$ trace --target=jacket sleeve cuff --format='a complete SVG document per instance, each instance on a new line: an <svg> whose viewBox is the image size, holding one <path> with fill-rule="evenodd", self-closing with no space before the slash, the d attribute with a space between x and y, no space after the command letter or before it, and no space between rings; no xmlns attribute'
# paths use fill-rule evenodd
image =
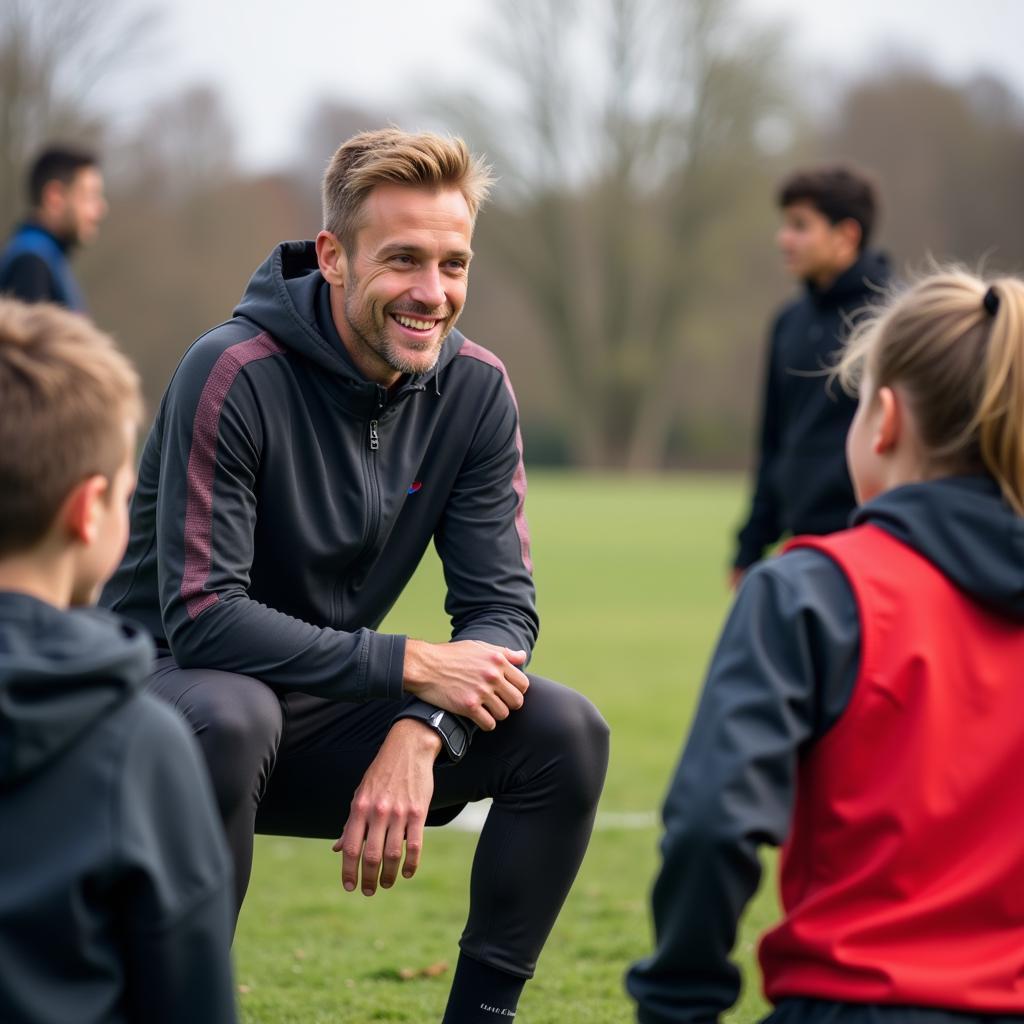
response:
<svg viewBox="0 0 1024 1024"><path fill-rule="evenodd" d="M403 696L403 680L406 636L371 632L368 636L365 695L367 700L375 699L398 700Z"/></svg>
<svg viewBox="0 0 1024 1024"><path fill-rule="evenodd" d="M511 650L524 650L527 655L527 665L532 655L532 646L522 635L490 624L481 623L469 625L451 636L451 642L475 640L506 647Z"/></svg>

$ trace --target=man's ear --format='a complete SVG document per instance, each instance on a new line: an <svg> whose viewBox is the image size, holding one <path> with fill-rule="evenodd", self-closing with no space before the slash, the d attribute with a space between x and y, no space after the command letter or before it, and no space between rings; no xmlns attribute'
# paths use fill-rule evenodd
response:
<svg viewBox="0 0 1024 1024"><path fill-rule="evenodd" d="M347 257L343 246L334 234L325 230L318 232L315 242L319 268L325 280L333 286L344 287L347 268Z"/></svg>
<svg viewBox="0 0 1024 1024"><path fill-rule="evenodd" d="M44 183L40 196L39 209L51 214L57 214L62 213L67 203L68 186L58 179L53 179Z"/></svg>
<svg viewBox="0 0 1024 1024"><path fill-rule="evenodd" d="M903 420L901 399L891 387L880 387L877 392L876 399L880 410L872 443L873 451L880 455L890 452L899 442L903 429Z"/></svg>
<svg viewBox="0 0 1024 1024"><path fill-rule="evenodd" d="M61 515L61 522L64 529L73 540L90 546L97 540L102 519L102 513L108 499L110 484L106 477L97 474L84 479L70 492L63 505Z"/></svg>

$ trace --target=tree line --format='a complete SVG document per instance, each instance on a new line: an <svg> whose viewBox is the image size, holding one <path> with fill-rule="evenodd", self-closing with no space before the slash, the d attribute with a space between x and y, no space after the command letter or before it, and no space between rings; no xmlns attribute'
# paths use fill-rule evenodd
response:
<svg viewBox="0 0 1024 1024"><path fill-rule="evenodd" d="M312 104L296 164L271 175L247 172L235 159L233 127L216 90L192 84L154 106L126 133L110 123L83 87L103 75L138 75L138 55L157 28L145 10L121 0L49 0L46 17L67 30L45 32L40 4L9 0L0 18L0 221L11 224L23 211L19 190L25 164L42 140L58 137L91 142L102 150L112 209L99 241L78 260L94 319L117 335L141 368L150 400L156 402L186 345L203 330L228 317L250 274L279 239L313 236L319 227L318 179L334 147L354 131L390 123L460 132L493 161L500 182L478 225L469 302L460 327L503 357L517 386L529 462L645 471L684 466L739 466L749 458L767 319L793 286L782 276L773 247L775 183L792 166L822 160L850 160L876 174L884 200L878 241L902 272L932 258L1018 271L1023 265L1024 104L1007 83L989 75L956 82L906 57L841 83L821 82L790 53L780 29L744 23L733 0L496 0L488 37L480 42L495 82L462 95L431 95L400 110L367 110L326 98Z"/></svg>

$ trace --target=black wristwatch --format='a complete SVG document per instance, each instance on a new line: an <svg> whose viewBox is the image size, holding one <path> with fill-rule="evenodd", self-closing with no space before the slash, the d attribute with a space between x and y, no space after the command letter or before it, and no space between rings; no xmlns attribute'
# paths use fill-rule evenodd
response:
<svg viewBox="0 0 1024 1024"><path fill-rule="evenodd" d="M394 720L409 718L422 722L436 732L441 739L443 752L447 755L448 762L455 764L462 760L469 747L469 734L464 724L458 716L423 702L418 701L405 708Z"/></svg>

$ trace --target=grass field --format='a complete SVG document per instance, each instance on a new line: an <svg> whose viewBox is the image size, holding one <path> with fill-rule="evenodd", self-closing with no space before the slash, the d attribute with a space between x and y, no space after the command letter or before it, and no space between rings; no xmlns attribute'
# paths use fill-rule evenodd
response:
<svg viewBox="0 0 1024 1024"><path fill-rule="evenodd" d="M520 1004L517 1020L525 1024L628 1021L634 1018L620 981L627 963L648 951L651 941L647 896L657 861L657 826L615 816L656 810L686 732L707 660L729 600L724 581L730 540L744 497L742 480L732 477L691 476L644 480L533 474L527 508L532 528L542 632L531 668L588 694L612 727L612 760L601 806L603 817L572 893ZM440 1021L465 912L474 835L448 828L428 830L422 866L416 878L370 899L341 890L338 860L325 842L258 836L255 869L234 949L243 1019L250 1024L355 1024ZM438 562L431 554L384 628L432 639L447 637ZM748 980L731 1022L754 1021L764 1011L753 961L754 938L775 915L774 880L769 878L747 916L737 951ZM403 974L442 964L436 975L403 980Z"/></svg>

